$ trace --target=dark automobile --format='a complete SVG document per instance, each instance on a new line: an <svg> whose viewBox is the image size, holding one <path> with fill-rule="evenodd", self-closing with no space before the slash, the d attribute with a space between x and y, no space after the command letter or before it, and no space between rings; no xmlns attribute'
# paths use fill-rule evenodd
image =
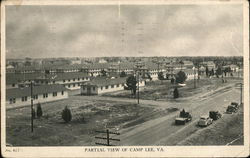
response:
<svg viewBox="0 0 250 158"><path fill-rule="evenodd" d="M184 108L180 113L179 115L180 116L175 119L175 124L178 125L185 125L185 123L191 121L192 119L192 117L190 113L189 112L185 112Z"/></svg>
<svg viewBox="0 0 250 158"><path fill-rule="evenodd" d="M214 120L219 120L217 119L221 118L222 115L217 111L210 111L209 113L209 117L213 119Z"/></svg>

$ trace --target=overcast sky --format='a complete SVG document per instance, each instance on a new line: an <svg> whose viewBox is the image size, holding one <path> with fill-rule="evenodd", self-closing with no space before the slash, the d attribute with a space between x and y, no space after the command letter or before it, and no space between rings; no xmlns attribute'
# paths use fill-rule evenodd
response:
<svg viewBox="0 0 250 158"><path fill-rule="evenodd" d="M33 57L37 58L46 57L87 57L110 56L225 56L236 56L243 55L243 18L241 5L149 5L145 6L139 5L109 5L103 6L6 6L6 44L7 58L14 58Z"/></svg>

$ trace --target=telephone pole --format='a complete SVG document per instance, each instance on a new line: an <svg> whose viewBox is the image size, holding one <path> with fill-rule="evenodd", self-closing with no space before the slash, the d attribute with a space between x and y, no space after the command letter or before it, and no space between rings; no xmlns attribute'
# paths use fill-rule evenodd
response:
<svg viewBox="0 0 250 158"><path fill-rule="evenodd" d="M30 84L31 92L31 132L33 132L33 84L32 80Z"/></svg>
<svg viewBox="0 0 250 158"><path fill-rule="evenodd" d="M242 95L243 85L244 84L240 83L240 92L241 90L240 97L240 104L242 104L242 100L243 96Z"/></svg>
<svg viewBox="0 0 250 158"><path fill-rule="evenodd" d="M195 71L195 67L193 67L194 73L194 88L196 88L196 78L195 75L196 77Z"/></svg>
<svg viewBox="0 0 250 158"><path fill-rule="evenodd" d="M137 77L138 89L138 96L137 101L138 99L138 105L139 103L139 73L138 71Z"/></svg>
<svg viewBox="0 0 250 158"><path fill-rule="evenodd" d="M108 142L106 143L97 143L97 142L94 144L98 145L111 146L115 146L111 144L110 145L110 141L120 141L120 139L111 138L110 135L112 134L116 135L120 135L120 133L114 132L110 132L108 128L106 131L94 131L97 133L101 133L106 134L106 137L101 137L97 136L94 138L99 139L105 140Z"/></svg>

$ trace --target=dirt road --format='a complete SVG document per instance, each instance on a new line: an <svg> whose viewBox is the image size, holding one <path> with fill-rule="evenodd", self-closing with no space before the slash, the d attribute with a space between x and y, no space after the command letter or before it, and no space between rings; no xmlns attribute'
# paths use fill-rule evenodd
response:
<svg viewBox="0 0 250 158"><path fill-rule="evenodd" d="M181 103L179 109L184 108L191 112L193 117L193 121L183 126L178 126L174 125L174 119L179 113L175 113L171 115L144 123L144 124L140 125L133 129L128 129L121 131L122 135L121 136L121 140L122 140L120 145L176 145L180 141L190 135L201 128L196 126L196 125L200 115L208 114L209 110L214 110L225 111L228 104L232 101L239 100L239 90L235 89L231 89L230 91L224 93L220 93L207 99L200 102L195 103L191 101L181 105Z"/></svg>

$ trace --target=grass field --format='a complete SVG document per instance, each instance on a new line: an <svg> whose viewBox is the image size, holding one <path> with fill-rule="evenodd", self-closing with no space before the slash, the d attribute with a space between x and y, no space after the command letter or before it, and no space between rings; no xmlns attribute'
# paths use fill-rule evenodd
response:
<svg viewBox="0 0 250 158"><path fill-rule="evenodd" d="M198 94L205 93L209 91L214 90L220 87L233 83L239 79L235 78L237 79L229 79L228 78L227 83L222 83L222 79L214 78L204 78L196 81L196 88L194 88L194 82L195 81L191 80L186 81L186 86L182 87L177 85L171 84L170 81L166 80L162 81L156 81L148 82L147 85L140 90L140 97L141 99L152 100L173 100L173 91L175 87L177 87L179 92L179 98L183 98L192 96ZM109 93L103 94L103 96L115 97L126 98L132 98L135 96L131 96L131 92L128 90L129 91L124 91Z"/></svg>
<svg viewBox="0 0 250 158"><path fill-rule="evenodd" d="M165 115L179 109L158 109L148 106L141 106L136 104L126 103L121 103L109 101L104 103L100 101L94 101L90 102L82 100L81 96L75 96L66 100L44 104L42 106L44 114L42 118L34 120L34 132L31 134L30 121L30 108L26 107L17 109L8 110L7 113L7 143L16 146L41 146L46 145L50 146L57 145L72 145L83 144L94 145L95 141L94 139L96 130L104 130L106 127L114 131L124 128L131 127L152 119ZM67 124L62 121L61 112L66 104L71 110L73 118L71 122Z"/></svg>

